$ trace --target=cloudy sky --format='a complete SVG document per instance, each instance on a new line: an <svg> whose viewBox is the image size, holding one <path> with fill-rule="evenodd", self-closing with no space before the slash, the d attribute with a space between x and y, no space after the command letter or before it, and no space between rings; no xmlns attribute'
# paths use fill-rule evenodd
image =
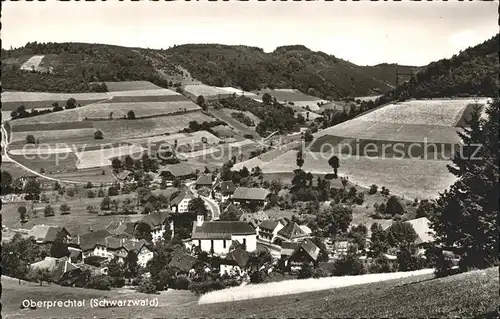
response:
<svg viewBox="0 0 500 319"><path fill-rule="evenodd" d="M23 46L27 42L80 42L103 43L138 47L167 48L176 44L205 43L240 44L260 47L269 52L282 45L302 44L316 51L322 51L361 65L371 65L384 62L412 65L424 65L432 61L451 56L461 50L484 41L498 32L498 1L492 2L366 2L320 2L259 2L255 1L243 2L208 2L204 1L150 2L111 1L101 2L59 2L49 0L45 2L2 2L2 44L4 48Z"/></svg>

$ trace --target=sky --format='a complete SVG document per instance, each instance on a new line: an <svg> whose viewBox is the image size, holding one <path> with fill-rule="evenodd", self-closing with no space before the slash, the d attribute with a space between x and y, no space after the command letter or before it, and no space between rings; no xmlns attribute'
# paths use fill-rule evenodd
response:
<svg viewBox="0 0 500 319"><path fill-rule="evenodd" d="M194 1L158 2L144 1L137 2L110 0L103 2L63 2L49 0L44 2L2 2L2 46L6 48L23 46L28 42L77 42L100 43L160 49L187 43L214 43L256 46L269 52L282 45L302 44L314 51L321 51L360 65L370 65L385 63L420 66L443 58L447 58L470 46L478 44L498 33L498 0L493 2L460 2L454 1L440 2L337 2L314 1L306 2L258 1L238 2L234 1L220 2Z"/></svg>

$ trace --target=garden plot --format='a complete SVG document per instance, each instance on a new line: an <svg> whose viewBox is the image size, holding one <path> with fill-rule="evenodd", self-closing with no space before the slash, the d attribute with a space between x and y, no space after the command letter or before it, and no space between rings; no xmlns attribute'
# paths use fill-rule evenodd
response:
<svg viewBox="0 0 500 319"><path fill-rule="evenodd" d="M380 158L340 155L339 176L348 176L350 181L365 187L375 184L380 187L384 186L390 189L391 193L397 194L410 198L418 197L423 198L435 197L451 185L456 180L447 168L448 161L433 160ZM291 150L266 163L258 164L264 173L290 173L297 168L296 164L296 150ZM307 172L322 174L332 173L332 169L328 164L328 159L332 153L307 152L305 156L305 162L302 169ZM242 162L234 166L251 168L253 163Z"/></svg>
<svg viewBox="0 0 500 319"><path fill-rule="evenodd" d="M476 104L473 99L456 99L452 100L415 100L392 104L386 106L368 113L363 116L359 117L360 120L395 124L419 124L428 125L451 126L455 126L468 104ZM478 104L486 104L487 99L478 99Z"/></svg>
<svg viewBox="0 0 500 319"><path fill-rule="evenodd" d="M249 111L244 111L232 109L224 108L220 109L226 114L232 118L231 114L234 113L243 113L255 123L255 126L259 124L261 121L261 119ZM244 125L246 124L241 123Z"/></svg>
<svg viewBox="0 0 500 319"><path fill-rule="evenodd" d="M149 90L162 89L162 88L150 82L146 81L124 81L120 82L105 82L106 85L108 89L108 91L124 91L145 90Z"/></svg>
<svg viewBox="0 0 500 319"><path fill-rule="evenodd" d="M117 157L123 157L129 155L136 154L140 153L141 155L144 150L144 148L138 145L122 145L122 146L111 148L105 148L98 150L78 152L74 154L79 158L75 166L79 169L84 169L98 167L105 167L111 165L111 159Z"/></svg>

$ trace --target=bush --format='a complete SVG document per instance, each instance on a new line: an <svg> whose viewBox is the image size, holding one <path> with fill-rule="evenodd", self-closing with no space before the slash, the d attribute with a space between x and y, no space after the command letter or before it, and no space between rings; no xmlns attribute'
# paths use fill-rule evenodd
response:
<svg viewBox="0 0 500 319"><path fill-rule="evenodd" d="M90 198L94 198L96 197L96 193L94 191L90 190L87 192L87 197Z"/></svg>
<svg viewBox="0 0 500 319"><path fill-rule="evenodd" d="M26 143L29 144L36 144L36 140L34 136L32 135L27 135L26 138Z"/></svg>
<svg viewBox="0 0 500 319"><path fill-rule="evenodd" d="M386 214L390 214L391 216L400 215L404 214L405 210L403 205L396 196L392 195L388 200L386 204L385 212Z"/></svg>
<svg viewBox="0 0 500 319"><path fill-rule="evenodd" d="M71 197L74 197L75 195L75 190L73 188L69 188L66 192L67 195Z"/></svg>
<svg viewBox="0 0 500 319"><path fill-rule="evenodd" d="M85 288L103 290L110 290L111 286L111 281L109 277L107 276L101 275L97 275L99 276L92 276L85 286Z"/></svg>
<svg viewBox="0 0 500 319"><path fill-rule="evenodd" d="M119 194L118 189L114 186L110 186L108 189L108 196L117 196Z"/></svg>
<svg viewBox="0 0 500 319"><path fill-rule="evenodd" d="M264 272L260 271L254 271L250 276L250 282L254 284L262 283L264 281L265 277L265 276Z"/></svg>
<svg viewBox="0 0 500 319"><path fill-rule="evenodd" d="M142 278L138 277L136 277L132 279L131 285L134 286L139 286L142 280Z"/></svg>
<svg viewBox="0 0 500 319"><path fill-rule="evenodd" d="M373 184L370 186L369 193L370 194L372 195L377 193L378 187L377 185Z"/></svg>
<svg viewBox="0 0 500 319"><path fill-rule="evenodd" d="M147 278L143 279L142 279L136 290L139 292L149 294L156 294L157 292L156 286L155 285L151 279Z"/></svg>
<svg viewBox="0 0 500 319"><path fill-rule="evenodd" d="M183 290L188 290L191 283L191 282L187 277L183 276L180 276L176 278L174 284L174 289Z"/></svg>
<svg viewBox="0 0 500 319"><path fill-rule="evenodd" d="M129 110L127 114L127 119L132 120L136 118L135 113L133 110Z"/></svg>
<svg viewBox="0 0 500 319"><path fill-rule="evenodd" d="M364 193L359 193L356 195L355 202L358 205L362 205L364 201Z"/></svg>
<svg viewBox="0 0 500 319"><path fill-rule="evenodd" d="M212 291L225 289L226 287L222 281L206 281L204 282L191 282L190 287L189 285L189 290L198 295L201 295Z"/></svg>
<svg viewBox="0 0 500 319"><path fill-rule="evenodd" d="M301 267L298 274L297 278L300 279L305 279L313 277L313 267L308 263L304 263Z"/></svg>
<svg viewBox="0 0 500 319"><path fill-rule="evenodd" d="M390 193L389 189L383 186L381 191L379 192L382 194L388 196Z"/></svg>
<svg viewBox="0 0 500 319"><path fill-rule="evenodd" d="M123 278L112 278L111 281L112 286L118 288L122 288L125 284L125 279Z"/></svg>
<svg viewBox="0 0 500 319"><path fill-rule="evenodd" d="M103 135L102 131L98 130L94 132L94 138L97 139L103 139Z"/></svg>

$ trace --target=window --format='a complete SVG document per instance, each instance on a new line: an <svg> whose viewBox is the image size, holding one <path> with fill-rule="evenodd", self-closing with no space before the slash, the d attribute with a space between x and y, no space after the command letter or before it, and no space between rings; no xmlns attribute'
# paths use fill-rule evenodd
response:
<svg viewBox="0 0 500 319"><path fill-rule="evenodd" d="M211 240L211 250L214 250L214 242L215 241Z"/></svg>
<svg viewBox="0 0 500 319"><path fill-rule="evenodd" d="M245 247L246 249L246 238L243 238L243 244Z"/></svg>
<svg viewBox="0 0 500 319"><path fill-rule="evenodd" d="M225 250L226 246L226 240L223 239L223 247Z"/></svg>

